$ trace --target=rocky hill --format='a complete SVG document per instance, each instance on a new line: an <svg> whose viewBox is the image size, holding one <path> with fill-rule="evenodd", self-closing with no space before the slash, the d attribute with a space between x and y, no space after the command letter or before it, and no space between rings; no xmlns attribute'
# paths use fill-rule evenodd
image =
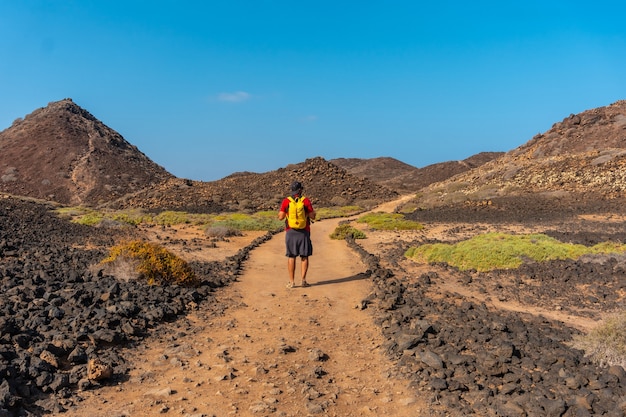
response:
<svg viewBox="0 0 626 417"><path fill-rule="evenodd" d="M536 136L525 144L475 169L428 187L422 205L429 206L476 201L487 201L505 196L530 195L565 199L575 201L612 200L626 197L626 101L619 101L608 106L594 109L566 117L563 121L554 124L550 130Z"/></svg>
<svg viewBox="0 0 626 417"><path fill-rule="evenodd" d="M503 152L483 152L460 161L450 161L428 165L422 168L418 168L390 157L382 157L369 159L349 158L339 158L330 161L352 174L359 177L366 178L378 184L402 193L415 192L431 184L448 179L460 173L468 171L503 155Z"/></svg>
<svg viewBox="0 0 626 417"><path fill-rule="evenodd" d="M293 180L304 182L307 193L318 206L356 204L370 205L390 200L400 193L411 193L424 189L425 193L420 205L426 207L470 201L488 201L508 195L592 196L609 199L623 196L626 181L626 101L572 115L522 146L507 153L484 152L461 161L450 161L417 168L392 158L385 157L369 159L341 158L330 161L317 157L267 173L239 172L212 183L177 178L156 164L120 135L68 98L35 111L0 133L0 192L42 199L72 205L79 204L117 208L135 207L150 210L176 209L201 212L275 209Z"/></svg>
<svg viewBox="0 0 626 417"><path fill-rule="evenodd" d="M34 111L23 119L17 119L12 126L0 133L0 192L56 202L63 204L127 208L131 207L152 210L176 209L200 212L275 209L293 181L298 180L305 184L307 193L318 206L353 204L374 204L394 198L397 193L370 180L349 174L343 169L320 158L315 158L274 171L260 174L247 172L235 173L219 181L205 182L177 178L153 162L119 134L68 98Z"/></svg>
<svg viewBox="0 0 626 417"><path fill-rule="evenodd" d="M353 175L320 157L315 157L298 164L294 164L266 173L237 173L217 181L203 182L180 179L172 179L112 202L107 207L116 208L137 207L142 209L159 211L167 209L204 212L236 211L241 210L274 210L278 208L282 199L286 196L292 181L299 180L304 186L304 194L310 197L315 206L320 207L339 205L359 204L368 207L397 197L398 193L364 178Z"/></svg>
<svg viewBox="0 0 626 417"><path fill-rule="evenodd" d="M167 171L152 161L115 131L105 125L70 99L64 99L34 111L22 119L17 119L12 126L0 132L0 192L54 201L64 204L80 204L93 205L117 198L129 192L140 190L162 181L173 178Z"/></svg>

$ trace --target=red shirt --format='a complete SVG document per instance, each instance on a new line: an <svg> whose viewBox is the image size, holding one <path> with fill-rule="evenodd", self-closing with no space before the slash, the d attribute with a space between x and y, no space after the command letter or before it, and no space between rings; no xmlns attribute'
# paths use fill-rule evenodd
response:
<svg viewBox="0 0 626 417"><path fill-rule="evenodd" d="M304 203L305 209L307 213L314 211L311 202L308 198L309 197L301 197L304 198ZM289 207L290 202L288 198L285 198L282 202L280 209L280 211L287 213L289 212L288 205ZM310 233L310 219L307 218L307 224L305 228L305 230L309 231ZM287 219L285 219L285 230L289 230L290 228ZM298 195L294 196L292 197L294 198Z"/></svg>

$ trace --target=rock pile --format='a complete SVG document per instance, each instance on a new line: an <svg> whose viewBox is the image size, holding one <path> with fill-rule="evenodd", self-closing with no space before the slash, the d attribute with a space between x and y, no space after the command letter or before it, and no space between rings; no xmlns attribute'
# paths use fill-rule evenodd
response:
<svg viewBox="0 0 626 417"><path fill-rule="evenodd" d="M456 223L461 222L474 223L507 224L505 223L532 224L544 223L550 227L559 223L558 230L563 231L565 226L575 234L585 230L592 229L599 231L597 224L586 225L576 219L586 215L626 215L626 206L623 199L607 199L594 192L589 192L584 195L571 195L565 194L559 195L526 193L519 196L500 196L478 201L466 201L448 204L434 208L420 208L406 215L409 219L426 223ZM615 227L605 226L599 229L606 231L622 229L619 223Z"/></svg>
<svg viewBox="0 0 626 417"><path fill-rule="evenodd" d="M107 205L116 209L132 207L155 211L168 210L182 210L192 212L249 211L278 210L280 203L289 191L290 184L294 181L299 181L305 186L305 194L310 197L315 207L324 207L356 204L368 207L396 198L398 193L366 179L349 174L343 169L317 156L299 164L292 165L262 174L250 173L237 173L220 180L211 182L203 182L175 179L153 186L141 192L126 196Z"/></svg>
<svg viewBox="0 0 626 417"><path fill-rule="evenodd" d="M137 342L162 322L171 319L204 301L211 300L213 289L233 280L250 251L271 236L263 236L224 262L200 263L191 264L197 275L204 280L198 288L148 286L138 282L121 282L93 267L106 256L101 250L78 249L89 243L99 247L110 246L116 235L128 232L90 228L61 220L44 205L7 198L0 200L0 381L0 415L40 415L46 412L61 412L72 400L72 392L77 389L86 389L113 375L122 375L127 371L121 348Z"/></svg>
<svg viewBox="0 0 626 417"><path fill-rule="evenodd" d="M380 267L378 260L353 241L349 244L359 253L368 266L376 289L362 305L375 304L377 320L387 338L386 349L389 356L396 361L398 374L409 379L417 390L431 395L433 415L450 416L569 416L592 415L623 416L626 411L626 372L621 366L601 367L590 362L581 351L572 348L568 343L577 332L560 323L533 316L489 309L485 304L476 303L460 295L447 292L435 297L428 293L440 277L435 269L418 277L398 277L390 270ZM559 287L571 284L559 281L551 284ZM469 276L460 276L466 282L471 280Z"/></svg>

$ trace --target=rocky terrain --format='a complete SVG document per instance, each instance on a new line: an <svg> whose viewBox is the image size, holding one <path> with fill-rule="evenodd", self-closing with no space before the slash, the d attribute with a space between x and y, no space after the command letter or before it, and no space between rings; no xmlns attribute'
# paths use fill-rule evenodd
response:
<svg viewBox="0 0 626 417"><path fill-rule="evenodd" d="M329 161L316 157L266 173L236 173L217 181L206 182L177 178L153 162L116 132L70 99L65 99L36 110L0 133L0 191L11 194L36 198L68 205L99 206L113 208L141 208L152 212L172 209L211 213L228 211L273 209L282 199L292 181L299 180L305 185L315 204L323 206L358 204L369 206L398 197L398 193L413 192L427 185L473 168L497 157L499 153L482 153L461 161L444 162L419 169L390 158L378 158L367 160L345 158Z"/></svg>
<svg viewBox="0 0 626 417"><path fill-rule="evenodd" d="M87 389L98 385L98 380L126 373L128 369L124 358L119 355L119 349L139 342L163 322L174 320L198 303L209 301L215 288L223 286L236 276L249 251L270 236L257 238L235 256L221 262L201 263L192 261L191 266L203 282L196 288L173 286L151 286L106 275L98 265L106 256L108 246L130 237L140 237L134 229L95 228L74 224L59 218L48 205L7 197L0 199L0 375L0 415L40 415L44 413L61 411L76 389ZM98 369L97 364L103 364L105 370Z"/></svg>
<svg viewBox="0 0 626 417"><path fill-rule="evenodd" d="M415 265L401 255L408 246L424 241L451 241L491 230L503 230L516 225L500 217L460 210L451 218L424 221L430 230L416 235L369 231L370 239L348 243L368 267L365 273L371 283L371 294L360 301L361 308L369 311L386 341L382 346L393 368L393 377L405 379L417 397L430 404L423 416L625 415L626 373L621 366L597 366L570 345L572 338L584 331L583 319L595 321L624 308L626 258L601 256L578 260L526 264L516 271L461 272L444 265ZM174 325L170 347L185 343L176 323L198 307L221 310L226 306L215 305L216 291L236 279L250 252L270 238L265 234L222 262L192 262L194 269L203 279L201 287L191 288L146 286L104 274L95 264L104 257L104 249L121 236L136 236L136 229L97 229L71 224L51 213L48 205L11 198L0 199L0 253L2 261L0 340L0 410L6 415L39 415L50 412L60 413L80 405L75 400L84 392L97 391L102 384L123 384L131 366L124 348L141 345L145 339L162 333L160 328L170 322ZM624 241L626 234L620 222L586 220L573 216L535 221L527 219L539 217L523 198L506 206L509 217L523 219L523 230L545 232L573 242L590 243L607 239ZM332 377L324 384L312 373L317 392L335 391ZM320 409L332 410L332 401ZM264 413L279 408L263 407Z"/></svg>
<svg viewBox="0 0 626 417"><path fill-rule="evenodd" d="M564 241L588 245L609 240L626 242L626 195L626 102L622 102L570 116L519 148L502 155L486 154L476 167L423 188L419 197L397 207L409 218L425 224L424 231L413 233L368 231L368 240L346 242L368 268L359 277L367 277L372 292L360 301L360 309L369 311L385 342L381 345L397 379L405 380L415 396L428 404L422 416L626 416L626 373L621 365L597 365L572 346L572 340L613 313L624 311L626 292L626 258L622 255L589 256L576 260L524 264L519 269L487 272L459 271L446 265L419 265L402 256L408 247L427 242L453 242L490 231L517 233L542 232ZM97 120L67 100L37 111L0 134L3 191L30 198L4 196L0 201L0 416L36 415L62 413L77 406L80 393L126 382L131 367L124 349L142 345L170 323L174 331L197 306L225 314L215 295L236 280L251 252L270 239L271 233L252 239L232 256L212 262L195 260L190 263L203 282L198 288L147 286L107 274L97 266L111 244L130 237L148 237L136 228L79 226L51 212L52 204L31 200L32 196L67 204L90 204L115 208L178 209L203 212L273 210L293 178L302 181L318 207L359 203L368 208L399 197L398 191L383 185L406 166L383 158L373 164L378 170L387 165L395 175L381 173L379 182L371 178L362 161L346 159L334 163L316 157L266 174L238 173L211 184L175 178L137 155L137 150L106 130ZM83 142L62 142L71 149L88 146L68 160L51 158L40 178L22 168L41 160L46 151L31 148L26 129L55 141L41 142L50 147L70 138L68 132L78 132ZM321 371L300 378L309 397L313 386L325 402L307 402L309 414L329 414L343 394ZM94 162L125 155L136 162L137 172L112 171ZM47 137L48 129L33 128L32 120L47 120L51 114L66 126ZM279 407L266 404L252 414L278 414ZM90 140L84 120L98 133L99 142ZM244 380L237 380L235 394L245 396ZM121 186L132 182L131 193L120 195ZM12 152L16 162L10 165L3 151ZM60 181L44 181L56 172ZM291 381L293 377L287 372L280 378ZM29 149L39 156L29 161ZM180 246L191 246L181 238ZM173 343L183 343L177 335Z"/></svg>
<svg viewBox="0 0 626 417"><path fill-rule="evenodd" d="M424 188L425 195L420 204L425 207L469 201L484 201L500 196L535 194L570 198L572 200L617 199L625 197L626 182L626 101L619 101L608 106L589 110L577 115L571 115L554 125L549 131L537 135L527 143L475 169Z"/></svg>
<svg viewBox="0 0 626 417"><path fill-rule="evenodd" d="M509 233L545 233L562 241L589 245L605 241L626 242L626 231L623 226L624 207L598 201L596 206L572 206L553 203L549 198L509 197L502 205L442 207L417 211L408 216L441 231L437 237L420 236L391 239L385 244L352 243L370 263L375 289L369 298L382 309L378 321L388 339L386 349L397 361L399 374L413 381L414 386L431 397L433 403L441 405L441 415L527 416L622 415L626 414L626 375L622 366L598 366L585 357L584 353L572 347L572 339L612 314L623 311L626 306L626 259L624 255L586 257L575 261L529 262L514 270L498 270L486 273L471 271L462 272L444 265L418 265L402 257L407 247L421 243L452 242L490 231L505 231Z"/></svg>
<svg viewBox="0 0 626 417"><path fill-rule="evenodd" d="M261 174L251 173L238 173L213 182L203 182L179 179L174 179L148 187L141 191L113 201L105 206L118 209L130 207L139 208L150 211L160 211L165 209L184 210L192 212L258 211L276 209L287 194L291 183L298 179L305 187L305 194L310 196L314 205L320 207L351 205L361 205L365 207L371 207L381 202L396 198L398 193L364 178L353 175L320 157L317 157L273 171Z"/></svg>

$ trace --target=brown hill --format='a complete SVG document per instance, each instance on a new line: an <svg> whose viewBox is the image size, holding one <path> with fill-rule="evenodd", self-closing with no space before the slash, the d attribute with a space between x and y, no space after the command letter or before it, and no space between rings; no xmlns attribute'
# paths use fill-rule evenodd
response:
<svg viewBox="0 0 626 417"><path fill-rule="evenodd" d="M626 101L619 101L608 106L585 111L576 115L570 115L561 122L555 123L550 130L536 136L525 144L475 169L430 186L421 204L426 207L430 206L479 200L484 201L504 196L525 195L533 194L539 196L579 201L606 200L626 197Z"/></svg>
<svg viewBox="0 0 626 417"><path fill-rule="evenodd" d="M433 183L440 182L460 173L473 169L504 154L503 152L482 152L461 161L451 161L433 164L420 169L390 157L382 157L369 159L349 158L340 158L331 160L331 162L345 169L351 174L360 177L369 179L374 182L402 193L415 192Z"/></svg>
<svg viewBox="0 0 626 417"><path fill-rule="evenodd" d="M296 180L301 181L305 188L304 192L317 207L324 207L338 205L358 204L368 207L397 197L398 193L368 180L350 174L343 169L319 157L311 159L266 173L250 173L244 172L236 173L217 181L205 182L177 179L171 179L115 201L107 206L114 208L137 207L144 209L160 211L168 209L204 212L212 212L246 210L274 210L278 208L281 200L285 197L291 183Z"/></svg>
<svg viewBox="0 0 626 417"><path fill-rule="evenodd" d="M88 112L77 105L70 99L64 99L34 111L23 119L16 120L13 125L0 133L0 191L7 193L54 201L66 204L81 204L92 205L113 199L173 177L164 169L153 162L116 132L105 125Z"/></svg>

